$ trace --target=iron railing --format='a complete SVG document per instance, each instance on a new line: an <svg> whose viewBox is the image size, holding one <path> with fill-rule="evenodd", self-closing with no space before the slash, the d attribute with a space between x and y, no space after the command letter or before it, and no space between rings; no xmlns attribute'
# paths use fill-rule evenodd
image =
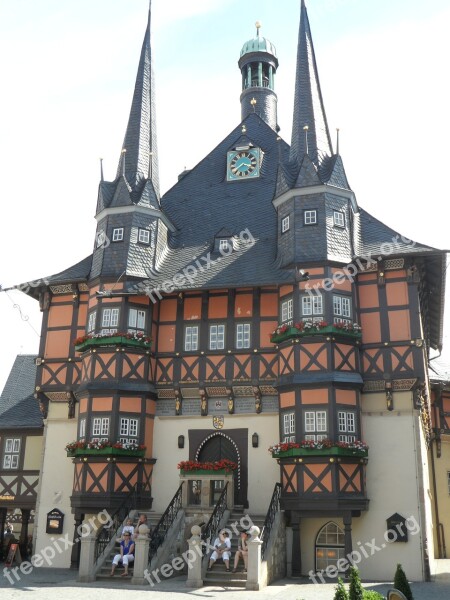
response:
<svg viewBox="0 0 450 600"><path fill-rule="evenodd" d="M117 536L120 528L126 518L132 510L136 509L137 491L137 486L135 486L123 500L121 504L113 514L110 523L101 528L95 542L95 548L94 561L96 564L113 537Z"/></svg>
<svg viewBox="0 0 450 600"><path fill-rule="evenodd" d="M276 482L274 489L267 514L266 515L263 527L260 536L261 541L262 539L261 554L261 558L264 558L265 551L268 543L275 518L280 509L281 484Z"/></svg>
<svg viewBox="0 0 450 600"><path fill-rule="evenodd" d="M201 536L203 544L203 556L207 553L208 548L211 538L216 535L220 522L227 507L228 482L227 482L216 504L209 520L203 531Z"/></svg>
<svg viewBox="0 0 450 600"><path fill-rule="evenodd" d="M151 534L149 549L148 563L150 564L153 558L156 554L159 547L164 543L167 533L175 520L179 511L182 506L182 489L184 482L182 482L174 496Z"/></svg>

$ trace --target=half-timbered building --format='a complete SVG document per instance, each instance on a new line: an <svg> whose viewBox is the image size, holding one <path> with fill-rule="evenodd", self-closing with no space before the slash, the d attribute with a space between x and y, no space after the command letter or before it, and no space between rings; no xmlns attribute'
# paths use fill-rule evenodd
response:
<svg viewBox="0 0 450 600"><path fill-rule="evenodd" d="M442 347L445 253L397 233L360 206L346 176L343 159L331 142L306 7L301 1L292 137L289 143L279 136L276 88L277 56L275 46L260 33L243 45L238 63L242 82L241 121L194 169L184 171L171 189L160 196L157 149L150 18L144 38L129 119L114 181L100 180L96 213L97 229L92 255L28 290L39 302L44 315L34 391L46 418L36 545L46 546L45 516L53 507L55 490L61 490L60 510L66 513L64 531L70 535L86 516L104 509L113 510L137 485L140 506L163 511L179 485L178 461L188 459L202 462L227 458L237 463L234 481L234 504L257 515L266 513L275 483L281 482L281 509L285 514L293 575L323 570L351 552L360 551L362 576L369 578L391 578L395 564L400 561L411 579L425 580L433 547L433 519L429 497L428 448L432 436L428 371L429 350ZM65 456L64 445L74 440L80 443L104 441L146 449L115 455ZM411 525L406 543L385 542L389 524L401 520ZM380 550L367 556L360 549L375 539ZM69 566L71 557L63 553L55 558L56 566ZM267 448L282 442L272 453Z"/></svg>

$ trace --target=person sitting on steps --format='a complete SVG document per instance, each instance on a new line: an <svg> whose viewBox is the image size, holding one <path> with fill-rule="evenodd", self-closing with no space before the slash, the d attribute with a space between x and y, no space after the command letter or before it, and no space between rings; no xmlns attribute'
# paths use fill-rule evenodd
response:
<svg viewBox="0 0 450 600"><path fill-rule="evenodd" d="M238 543L238 549L235 555L233 573L237 572L237 569L240 557L242 557L244 564L244 573L248 572L247 571L248 557L248 545L247 545L249 534L245 531L240 531L240 537Z"/></svg>
<svg viewBox="0 0 450 600"><path fill-rule="evenodd" d="M214 563L218 558L222 558L226 567L226 571L229 572L230 570L229 566L229 562L231 554L231 542L227 531L223 530L215 540L214 545L215 550L213 552L210 557L208 569L210 571Z"/></svg>
<svg viewBox="0 0 450 600"><path fill-rule="evenodd" d="M113 561L110 576L113 577L116 568L120 560L124 567L124 572L121 576L123 577L128 576L128 568L129 564L134 562L134 543L129 532L124 533L124 539L120 543L120 554L115 555Z"/></svg>

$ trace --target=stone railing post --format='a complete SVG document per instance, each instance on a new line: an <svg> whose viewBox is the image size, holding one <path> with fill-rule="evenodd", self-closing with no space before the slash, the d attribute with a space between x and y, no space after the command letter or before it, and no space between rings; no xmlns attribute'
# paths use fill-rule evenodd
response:
<svg viewBox="0 0 450 600"><path fill-rule="evenodd" d="M188 555L186 558L188 566L188 578L186 583L188 587L196 588L200 588L203 586L202 571L202 560L203 556L202 551L202 541L200 536L201 532L201 528L197 525L194 525L191 529L192 536L188 541L189 546Z"/></svg>
<svg viewBox="0 0 450 600"><path fill-rule="evenodd" d="M250 590L259 591L261 588L261 547L263 542L259 539L260 529L256 526L252 526L249 531L251 538L248 542L248 559L247 578L246 589Z"/></svg>
<svg viewBox="0 0 450 600"><path fill-rule="evenodd" d="M135 541L133 576L130 582L134 585L142 585L146 582L145 573L148 565L149 549L150 540L148 535L149 529L145 523L139 526L137 539Z"/></svg>
<svg viewBox="0 0 450 600"><path fill-rule="evenodd" d="M82 536L79 542L81 544L80 557L78 581L83 582L91 582L96 580L95 571L95 548L97 532L93 527L89 527L89 533ZM85 515L85 521L87 521L90 515Z"/></svg>

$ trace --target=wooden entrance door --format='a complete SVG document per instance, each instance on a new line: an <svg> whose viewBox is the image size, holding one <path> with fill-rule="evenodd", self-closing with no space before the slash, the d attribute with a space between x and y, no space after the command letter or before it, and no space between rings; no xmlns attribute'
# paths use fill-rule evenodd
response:
<svg viewBox="0 0 450 600"><path fill-rule="evenodd" d="M211 437L201 445L197 458L198 462L212 462L219 461L223 459L227 459L240 465L234 472L234 504L244 504L244 491L241 485L242 479L242 463L239 457L236 446L226 437L219 433ZM220 496L221 488L218 484L215 496Z"/></svg>

